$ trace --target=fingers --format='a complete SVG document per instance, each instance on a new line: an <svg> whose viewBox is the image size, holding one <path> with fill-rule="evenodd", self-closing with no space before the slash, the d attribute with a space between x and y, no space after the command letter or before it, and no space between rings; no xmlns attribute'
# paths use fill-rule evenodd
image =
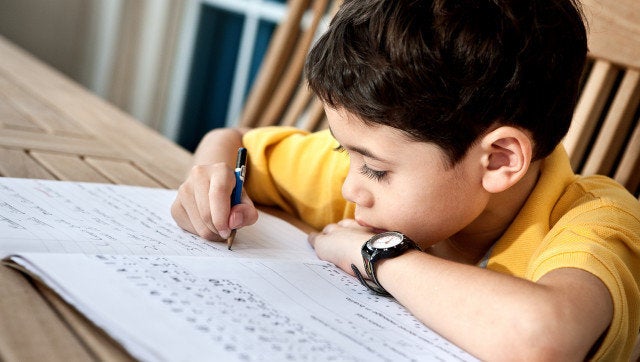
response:
<svg viewBox="0 0 640 362"><path fill-rule="evenodd" d="M201 218L194 203L184 203L185 198L177 197L172 205L171 210L172 216L178 225L185 230L194 234L196 234L208 240L217 241L222 240L216 233L211 230L203 223ZM183 190L179 190L179 194L186 192ZM186 200L193 199L191 198L187 198Z"/></svg>
<svg viewBox="0 0 640 362"><path fill-rule="evenodd" d="M326 225L321 232L323 234L329 234L341 228L349 228L364 229L368 229L361 226L353 219L343 219L336 223Z"/></svg>
<svg viewBox="0 0 640 362"><path fill-rule="evenodd" d="M315 249L318 238L328 235L339 227L339 223L337 224L329 224L324 227L321 232L312 232L308 234L308 238L307 238L310 245Z"/></svg>
<svg viewBox="0 0 640 362"><path fill-rule="evenodd" d="M235 176L232 169L222 162L218 164L194 166L185 182L179 187L177 197L171 208L172 215L179 226L186 230L209 240L222 240L227 238L233 229L252 224L258 220L258 212L248 195L243 190L242 203L232 208L230 204L230 196L235 184Z"/></svg>
<svg viewBox="0 0 640 362"><path fill-rule="evenodd" d="M308 236L308 242L314 249L318 257L323 260L328 261L336 265L347 273L353 274L351 267L352 264L359 266L362 262L361 250L363 243L373 235L371 231L361 226L353 220L343 220L337 223L326 225L321 232L311 233Z"/></svg>
<svg viewBox="0 0 640 362"><path fill-rule="evenodd" d="M338 222L338 225L345 227L360 228L362 228L363 227L359 225L356 220L352 219L343 219Z"/></svg>
<svg viewBox="0 0 640 362"><path fill-rule="evenodd" d="M307 238L309 243L311 246L311 247L315 249L316 239L319 234L320 233L314 232L310 232L312 233L309 233Z"/></svg>
<svg viewBox="0 0 640 362"><path fill-rule="evenodd" d="M210 184L209 180L210 176L209 172L209 167L205 166L194 166L191 171L189 177L181 187L186 191L178 196L182 199L183 204L191 222L197 230L197 234L204 237L204 234L208 234L212 233L217 235L217 231L213 224L211 217L211 207L208 198Z"/></svg>
<svg viewBox="0 0 640 362"><path fill-rule="evenodd" d="M229 220L231 207L230 202L230 196L233 190L235 183L235 177L233 171L225 164L217 164L212 166L211 172L213 176L209 178L208 190L205 197L200 197L198 202L205 204L200 211L203 216L212 228L217 231L222 238L228 238L231 232L229 225ZM201 195L205 195L204 191Z"/></svg>
<svg viewBox="0 0 640 362"><path fill-rule="evenodd" d="M243 189L241 204L236 205L231 208L231 213L229 217L228 224L230 229L236 229L245 226L254 224L258 219L258 212L254 205L252 201L247 195Z"/></svg>
<svg viewBox="0 0 640 362"><path fill-rule="evenodd" d="M325 226L321 232L323 234L328 234L334 231L338 228L339 228L339 224L329 224Z"/></svg>
<svg viewBox="0 0 640 362"><path fill-rule="evenodd" d="M336 223L328 224L323 228L321 232L313 232L309 233L308 237L308 241L315 250L318 239L328 236L342 229L360 227L355 220L351 219L344 219Z"/></svg>

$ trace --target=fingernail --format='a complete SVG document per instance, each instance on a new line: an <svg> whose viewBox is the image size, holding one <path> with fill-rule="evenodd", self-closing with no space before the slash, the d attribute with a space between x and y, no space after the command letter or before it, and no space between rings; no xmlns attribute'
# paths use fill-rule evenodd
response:
<svg viewBox="0 0 640 362"><path fill-rule="evenodd" d="M230 238L229 237L231 233L231 230L219 230L219 235L224 239Z"/></svg>
<svg viewBox="0 0 640 362"><path fill-rule="evenodd" d="M238 212L234 213L233 213L230 218L229 225L231 229L235 229L242 225L243 221L243 214Z"/></svg>

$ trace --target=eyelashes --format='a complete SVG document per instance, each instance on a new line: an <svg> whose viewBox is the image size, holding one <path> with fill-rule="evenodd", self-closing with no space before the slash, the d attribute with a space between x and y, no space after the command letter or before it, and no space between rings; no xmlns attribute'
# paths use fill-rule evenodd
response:
<svg viewBox="0 0 640 362"><path fill-rule="evenodd" d="M376 170L369 168L365 163L359 168L359 172L363 175L373 180L378 181L382 181L388 175L388 171L384 171ZM337 145L333 150L337 152L343 153L347 150L341 145Z"/></svg>
<svg viewBox="0 0 640 362"><path fill-rule="evenodd" d="M384 171L374 170L370 168L365 164L363 164L360 168L359 172L367 177L377 181L381 181L387 176L388 172Z"/></svg>

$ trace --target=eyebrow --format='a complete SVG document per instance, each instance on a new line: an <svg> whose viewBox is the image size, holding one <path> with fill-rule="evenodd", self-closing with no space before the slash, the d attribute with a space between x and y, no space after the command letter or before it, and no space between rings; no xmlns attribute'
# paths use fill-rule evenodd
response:
<svg viewBox="0 0 640 362"><path fill-rule="evenodd" d="M350 145L344 144L342 144L338 141L339 144L346 149L350 151L353 151L361 155L380 162L390 163L390 161L389 161L378 156L377 156L370 151L368 149ZM330 132L333 137L337 142L337 140L331 128L332 127L328 127Z"/></svg>

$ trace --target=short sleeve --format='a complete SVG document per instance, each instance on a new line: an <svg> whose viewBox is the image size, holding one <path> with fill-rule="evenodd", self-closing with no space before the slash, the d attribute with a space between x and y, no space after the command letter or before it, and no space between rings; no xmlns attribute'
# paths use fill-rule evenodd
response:
<svg viewBox="0 0 640 362"><path fill-rule="evenodd" d="M576 213L567 213L558 223L550 234L545 248L532 263L529 278L535 281L550 271L560 268L577 268L587 271L599 278L609 290L612 299L614 316L611 323L596 355L596 359L618 360L629 354L637 337L640 323L640 293L637 280L640 269L640 246L638 242L640 231L637 215L628 212L638 208L618 208L616 204L605 202L601 199L594 199L581 210L577 208Z"/></svg>
<svg viewBox="0 0 640 362"><path fill-rule="evenodd" d="M342 197L341 188L348 171L349 164L348 155L333 151L338 144L327 130L311 133L292 127L264 127L248 131L243 138L243 145L247 148L249 157L247 180L245 184L247 191L254 201L259 204L278 207L304 221L317 229L321 229L326 224L336 222L346 217L353 217L354 206Z"/></svg>

